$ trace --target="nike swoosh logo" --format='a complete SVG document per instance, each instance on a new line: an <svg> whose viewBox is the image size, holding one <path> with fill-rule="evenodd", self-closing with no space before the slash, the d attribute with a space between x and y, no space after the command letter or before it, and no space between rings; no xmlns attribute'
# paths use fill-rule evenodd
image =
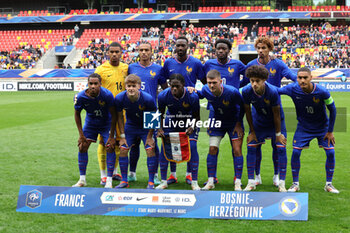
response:
<svg viewBox="0 0 350 233"><path fill-rule="evenodd" d="M170 69L169 72L173 72L174 70L175 69Z"/></svg>
<svg viewBox="0 0 350 233"><path fill-rule="evenodd" d="M145 198L138 198L135 200L140 201L146 199L148 197L143 197Z"/></svg>
<svg viewBox="0 0 350 233"><path fill-rule="evenodd" d="M301 97L297 96L296 99L301 99Z"/></svg>

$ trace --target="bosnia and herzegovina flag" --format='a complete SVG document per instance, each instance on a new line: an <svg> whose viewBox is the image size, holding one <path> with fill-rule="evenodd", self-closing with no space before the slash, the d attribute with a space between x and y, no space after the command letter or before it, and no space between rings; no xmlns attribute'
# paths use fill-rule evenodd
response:
<svg viewBox="0 0 350 233"><path fill-rule="evenodd" d="M162 142L164 154L166 159L169 161L178 163L190 161L191 157L190 143L188 135L187 136L185 132L171 132L163 138L162 137Z"/></svg>

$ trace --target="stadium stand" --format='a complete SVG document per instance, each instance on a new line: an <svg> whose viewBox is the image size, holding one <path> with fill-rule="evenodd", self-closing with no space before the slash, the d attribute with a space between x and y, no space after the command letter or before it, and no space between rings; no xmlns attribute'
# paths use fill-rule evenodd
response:
<svg viewBox="0 0 350 233"><path fill-rule="evenodd" d="M118 14L122 13L127 14L168 13L187 13L191 12L190 10L181 10L174 7L167 7L167 10L160 11L155 9L151 8L125 8L123 12L115 11L99 11L96 9L73 9L66 13L66 15L83 15L106 14ZM200 6L197 10L193 10L192 12L204 13L211 12L276 12L281 10L271 8L270 6ZM288 6L287 11L302 12L306 11L311 12L331 12L338 11L342 12L346 11L350 11L350 6L335 5L333 6ZM44 16L61 15L65 15L65 13L50 12L47 10L21 10L15 15L20 17L27 16ZM4 15L5 18L9 15Z"/></svg>
<svg viewBox="0 0 350 233"><path fill-rule="evenodd" d="M43 54L54 46L67 45L73 45L73 39L74 29L70 30L22 30L0 31L0 41L1 49L0 53L1 59L1 69L24 69L33 68L38 60Z"/></svg>

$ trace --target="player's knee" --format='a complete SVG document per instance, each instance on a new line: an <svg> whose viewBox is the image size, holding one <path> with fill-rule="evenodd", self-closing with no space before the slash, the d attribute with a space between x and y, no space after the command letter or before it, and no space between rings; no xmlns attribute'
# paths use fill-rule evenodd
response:
<svg viewBox="0 0 350 233"><path fill-rule="evenodd" d="M233 155L236 157L242 156L242 154L241 147L238 145L234 145L233 150Z"/></svg>
<svg viewBox="0 0 350 233"><path fill-rule="evenodd" d="M147 157L151 157L155 156L155 152L154 149L149 149L147 150L146 151Z"/></svg>
<svg viewBox="0 0 350 233"><path fill-rule="evenodd" d="M106 147L106 152L109 153L113 153L114 152L114 148L108 147Z"/></svg>
<svg viewBox="0 0 350 233"><path fill-rule="evenodd" d="M216 155L218 152L218 147L212 146L210 146L209 150L209 154L214 155Z"/></svg>

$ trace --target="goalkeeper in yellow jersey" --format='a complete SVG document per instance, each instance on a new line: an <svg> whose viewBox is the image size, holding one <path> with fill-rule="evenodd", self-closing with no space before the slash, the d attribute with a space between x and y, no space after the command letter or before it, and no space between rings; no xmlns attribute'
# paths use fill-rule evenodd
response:
<svg viewBox="0 0 350 233"><path fill-rule="evenodd" d="M122 53L122 46L116 42L112 42L109 46L107 50L107 56L109 57L109 61L107 61L98 67L94 72L97 73L101 76L102 82L102 87L106 88L113 93L114 97L118 94L125 90L124 81L128 73L128 65L124 63L120 62L120 60ZM107 176L106 169L106 149L104 145L103 139L99 136L100 141L97 152L100 170L101 178L101 185L105 185ZM119 156L120 152L119 150L119 146L115 146L116 157L116 161L114 170L113 175L113 180L121 180L121 176L117 172L117 168L119 161ZM125 138L125 135L121 134L117 128L116 135L117 145L121 137Z"/></svg>

